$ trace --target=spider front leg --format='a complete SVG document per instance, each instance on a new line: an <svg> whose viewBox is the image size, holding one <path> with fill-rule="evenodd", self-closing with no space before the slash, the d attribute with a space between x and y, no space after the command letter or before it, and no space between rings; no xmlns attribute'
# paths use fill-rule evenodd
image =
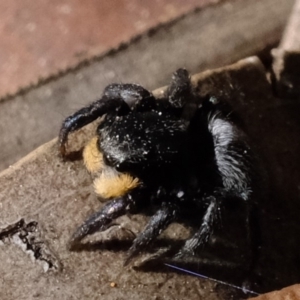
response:
<svg viewBox="0 0 300 300"><path fill-rule="evenodd" d="M158 237L164 229L165 229L173 222L177 219L179 211L178 205L171 201L169 202L164 202L159 210L153 215L143 231L137 236L128 252L127 257L124 263L125 266L129 264L130 261L142 251Z"/></svg>
<svg viewBox="0 0 300 300"><path fill-rule="evenodd" d="M142 100L153 99L153 97L151 93L139 85L133 84L111 84L105 88L102 98L81 109L72 115L65 119L60 130L59 137L59 142L60 152L63 157L66 153L66 149L65 145L67 141L69 133L75 131L92 122L103 115L112 112L118 114L127 114L131 108L142 102Z"/></svg>
<svg viewBox="0 0 300 300"><path fill-rule="evenodd" d="M219 218L220 208L217 200L215 196L211 196L205 199L209 201L209 202L202 220L202 223L199 229L191 238L186 241L184 245L176 256L178 258L187 255L192 255L196 254L198 250L208 243L210 237L217 222Z"/></svg>
<svg viewBox="0 0 300 300"><path fill-rule="evenodd" d="M86 220L74 233L71 238L69 242L69 247L72 248L76 246L85 236L92 234L98 231L104 231L111 222L115 219L125 214L129 211L133 209L135 203L130 195L125 195L127 196L120 197L110 201L102 207L99 211L95 213Z"/></svg>

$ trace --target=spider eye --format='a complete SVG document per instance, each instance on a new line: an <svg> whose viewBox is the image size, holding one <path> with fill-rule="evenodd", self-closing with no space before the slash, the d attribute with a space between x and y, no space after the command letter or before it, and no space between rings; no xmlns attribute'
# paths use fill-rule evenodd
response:
<svg viewBox="0 0 300 300"><path fill-rule="evenodd" d="M103 153L103 160L105 164L109 166L113 166L113 164L114 166L113 161L110 156Z"/></svg>

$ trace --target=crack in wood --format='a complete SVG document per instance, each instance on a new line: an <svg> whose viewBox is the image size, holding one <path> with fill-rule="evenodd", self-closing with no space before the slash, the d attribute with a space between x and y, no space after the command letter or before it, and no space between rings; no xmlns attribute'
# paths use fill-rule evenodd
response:
<svg viewBox="0 0 300 300"><path fill-rule="evenodd" d="M23 218L13 224L11 224L4 228L0 229L0 240L4 244L8 244L13 243L20 247L23 251L27 253L31 256L32 260L42 264L42 266L45 272L52 270L57 271L61 268L60 264L58 260L55 256L50 250L44 241L42 240L38 224L38 222L34 221L26 222Z"/></svg>

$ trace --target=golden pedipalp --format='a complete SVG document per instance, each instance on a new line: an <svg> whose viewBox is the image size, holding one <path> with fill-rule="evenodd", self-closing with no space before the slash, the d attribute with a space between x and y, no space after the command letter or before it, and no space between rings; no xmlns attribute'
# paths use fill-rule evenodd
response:
<svg viewBox="0 0 300 300"><path fill-rule="evenodd" d="M96 194L105 199L113 198L125 195L128 192L136 187L140 184L139 179L133 177L127 173L120 173L113 169L105 165L103 158L103 154L99 150L97 146L98 137L93 137L85 147L83 153L84 164L89 172L98 176L94 181L94 187ZM101 173L99 176L95 173Z"/></svg>
<svg viewBox="0 0 300 300"><path fill-rule="evenodd" d="M85 147L83 151L83 157L85 166L89 172L94 173L100 172L103 167L103 156L101 152L99 150L97 146L98 137L93 137Z"/></svg>
<svg viewBox="0 0 300 300"><path fill-rule="evenodd" d="M139 179L135 177L135 178L130 175L127 173L117 173L113 176L107 175L106 173L102 173L101 175L94 180L94 187L96 194L97 194L101 197L106 199L118 197L122 196L129 192L131 190L135 188L140 184Z"/></svg>

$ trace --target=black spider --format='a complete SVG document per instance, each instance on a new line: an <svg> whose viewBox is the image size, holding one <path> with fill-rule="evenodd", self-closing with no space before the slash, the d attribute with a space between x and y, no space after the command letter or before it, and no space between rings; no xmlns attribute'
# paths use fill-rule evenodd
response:
<svg viewBox="0 0 300 300"><path fill-rule="evenodd" d="M198 231L186 241L177 255L195 252L208 241L218 220L220 207L226 198L237 198L246 203L250 202L253 184L253 176L252 155L243 134L231 120L215 97L211 97L203 100L191 115L191 108L197 96L192 87L188 72L180 68L174 74L170 85L162 99L157 99L141 86L134 84L114 84L107 86L101 99L81 109L63 122L59 137L61 155L66 155L65 147L69 133L80 128L105 114L104 118L98 127L96 135L85 148L83 154L86 167L95 177L94 184L96 193L102 198L109 200L100 210L91 216L76 230L71 239L71 244L76 245L84 237L97 231L104 231L113 220L146 204L155 202L159 204L159 208L142 232L137 236L128 252L126 263L133 257L143 250L171 223L177 220L185 209L204 211ZM250 223L247 216L246 223Z"/></svg>

